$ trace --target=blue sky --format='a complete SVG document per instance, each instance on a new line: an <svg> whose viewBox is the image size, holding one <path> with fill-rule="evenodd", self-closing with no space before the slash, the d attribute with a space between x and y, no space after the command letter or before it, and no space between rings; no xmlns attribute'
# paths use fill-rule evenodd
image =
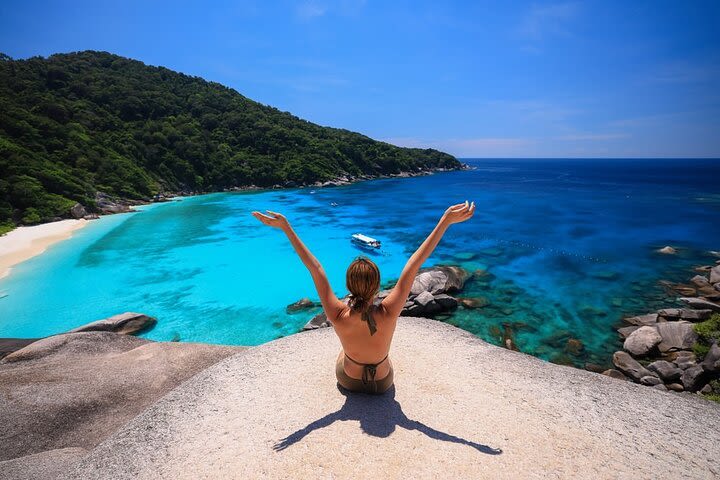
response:
<svg viewBox="0 0 720 480"><path fill-rule="evenodd" d="M0 5L0 51L17 58L89 49L108 51L226 84L251 98L323 125L345 128L403 146L433 147L464 157L720 157L720 1L635 1L519 2L361 1L357 0L168 2L160 1L99 1L49 2L4 0Z"/></svg>

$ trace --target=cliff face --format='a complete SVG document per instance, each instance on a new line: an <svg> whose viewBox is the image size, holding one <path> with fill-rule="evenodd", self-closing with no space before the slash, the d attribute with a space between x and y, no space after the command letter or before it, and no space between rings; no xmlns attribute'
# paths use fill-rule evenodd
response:
<svg viewBox="0 0 720 480"><path fill-rule="evenodd" d="M593 373L547 363L527 355L492 346L466 332L433 320L400 318L391 355L395 370L396 387L383 396L345 395L336 388L333 367L340 345L330 328L297 334L227 357L183 383L124 426L84 456L66 449L81 444L71 441L47 455L69 456L62 478L427 478L572 478L589 475L595 478L708 478L719 475L715 462L720 449L712 434L720 428L720 407L693 395L659 391ZM30 466L42 464L42 457L25 458ZM89 383L101 381L86 368ZM19 428L29 430L38 425L30 422ZM16 397L23 399L22 391L15 388Z"/></svg>

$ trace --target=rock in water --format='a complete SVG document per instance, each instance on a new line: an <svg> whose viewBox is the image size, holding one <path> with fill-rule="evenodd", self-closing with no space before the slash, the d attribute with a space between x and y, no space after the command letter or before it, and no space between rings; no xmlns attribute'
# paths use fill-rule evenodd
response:
<svg viewBox="0 0 720 480"><path fill-rule="evenodd" d="M67 333L102 331L130 335L147 330L155 326L157 320L153 317L140 313L130 312L126 312L111 317L93 322L71 330Z"/></svg>
<svg viewBox="0 0 720 480"><path fill-rule="evenodd" d="M720 312L720 305L710 301L699 298L689 297L681 297L680 300L688 305L692 308L699 309L709 309L715 312Z"/></svg>
<svg viewBox="0 0 720 480"><path fill-rule="evenodd" d="M459 302L463 305L464 308L471 309L475 309L485 307L491 303L484 297L461 297L463 298L458 298Z"/></svg>
<svg viewBox="0 0 720 480"><path fill-rule="evenodd" d="M314 307L315 303L308 298L301 298L301 299L289 305L287 305L286 310L287 313L291 313L310 308Z"/></svg>
<svg viewBox="0 0 720 480"><path fill-rule="evenodd" d="M469 273L460 267L452 266L435 266L428 269L423 269L416 277L411 288L411 295L417 295L425 290L433 295L443 293L450 293L462 290L465 282L469 276Z"/></svg>
<svg viewBox="0 0 720 480"><path fill-rule="evenodd" d="M621 338L625 339L626 338L635 331L640 328L639 326L631 325L632 326L622 327L617 330Z"/></svg>
<svg viewBox="0 0 720 480"><path fill-rule="evenodd" d="M627 352L622 351L618 351L613 354L613 364L621 371L630 377L634 380L639 382L641 378L650 375L654 374L651 372L630 356Z"/></svg>
<svg viewBox="0 0 720 480"><path fill-rule="evenodd" d="M326 328L331 326L331 324L327 318L324 312L321 312L313 317L302 329L302 331L313 330L320 328Z"/></svg>
<svg viewBox="0 0 720 480"><path fill-rule="evenodd" d="M623 348L635 356L645 356L655 349L655 348L663 339L654 326L643 326L634 331L628 336L623 345Z"/></svg>
<svg viewBox="0 0 720 480"><path fill-rule="evenodd" d="M712 268L710 272L710 283L713 284L720 283L720 265L717 265Z"/></svg>
<svg viewBox="0 0 720 480"><path fill-rule="evenodd" d="M625 318L624 321L632 325L640 326L653 325L657 322L658 316L657 312L649 314Z"/></svg>
<svg viewBox="0 0 720 480"><path fill-rule="evenodd" d="M674 248L670 246L666 246L657 250L658 253L667 254L676 254L677 252L678 251Z"/></svg>
<svg viewBox="0 0 720 480"><path fill-rule="evenodd" d="M439 294L434 296L435 301L445 310L450 310L458 307L458 300L451 296L446 294Z"/></svg>
<svg viewBox="0 0 720 480"><path fill-rule="evenodd" d="M677 350L686 350L691 349L696 342L698 337L693 328L692 323L685 321L678 321L674 322L664 322L658 323L655 327L662 339L658 347L661 352L665 352Z"/></svg>

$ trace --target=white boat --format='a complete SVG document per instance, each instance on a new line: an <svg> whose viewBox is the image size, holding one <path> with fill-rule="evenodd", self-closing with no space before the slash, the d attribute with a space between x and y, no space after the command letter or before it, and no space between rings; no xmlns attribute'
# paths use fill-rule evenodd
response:
<svg viewBox="0 0 720 480"><path fill-rule="evenodd" d="M351 239L353 243L361 247L366 248L379 249L381 246L381 242L371 237L358 233L351 235Z"/></svg>

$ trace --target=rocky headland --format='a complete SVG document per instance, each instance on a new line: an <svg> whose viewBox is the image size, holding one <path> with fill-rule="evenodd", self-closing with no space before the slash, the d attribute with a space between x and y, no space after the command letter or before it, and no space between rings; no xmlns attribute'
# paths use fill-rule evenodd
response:
<svg viewBox="0 0 720 480"><path fill-rule="evenodd" d="M676 392L698 392L713 400L720 401L720 291L720 259L713 265L705 265L694 268L697 274L687 283L661 282L670 295L678 295L677 300L685 306L678 308L665 308L642 315L627 317L617 331L623 342L623 350L615 352L613 356L614 369L606 370L603 374L622 380L628 380L660 390L668 390Z"/></svg>

